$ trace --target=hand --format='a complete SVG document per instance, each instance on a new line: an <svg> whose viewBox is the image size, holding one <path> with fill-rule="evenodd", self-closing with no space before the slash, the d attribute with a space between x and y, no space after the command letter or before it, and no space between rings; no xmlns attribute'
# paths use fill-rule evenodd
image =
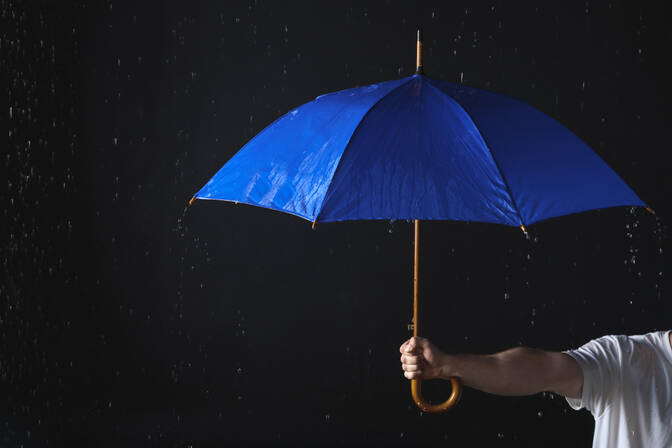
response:
<svg viewBox="0 0 672 448"><path fill-rule="evenodd" d="M442 377L442 369L446 355L435 347L428 339L419 337L413 337L400 346L402 368L407 379L430 379Z"/></svg>

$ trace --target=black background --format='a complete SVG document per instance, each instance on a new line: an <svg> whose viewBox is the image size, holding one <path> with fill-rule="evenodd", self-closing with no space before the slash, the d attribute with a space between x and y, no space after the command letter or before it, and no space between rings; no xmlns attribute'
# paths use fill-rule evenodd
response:
<svg viewBox="0 0 672 448"><path fill-rule="evenodd" d="M428 75L521 98L563 123L595 149L657 213L620 208L565 217L531 226L528 240L519 229L474 223L434 222L422 226L422 332L446 351L488 353L521 344L556 350L572 348L602 334L646 332L670 327L669 285L665 268L672 187L672 165L669 160L670 72L665 69L671 41L665 8L615 2L326 2L129 2L75 2L0 0L2 93L2 265L0 291L0 446L224 446L257 445L591 446L593 423L590 413L571 411L562 398L549 394L505 399L466 389L458 407L447 415L423 415L413 404L399 365L398 346L407 338L412 304L412 224L405 222L365 222L322 224L314 231L308 222L275 212L223 203L197 202L186 210L187 200L252 136L281 114L325 92L411 75L415 67L415 29L422 27L425 37L424 66ZM429 382L424 387L427 398L443 399L449 392L448 385Z"/></svg>

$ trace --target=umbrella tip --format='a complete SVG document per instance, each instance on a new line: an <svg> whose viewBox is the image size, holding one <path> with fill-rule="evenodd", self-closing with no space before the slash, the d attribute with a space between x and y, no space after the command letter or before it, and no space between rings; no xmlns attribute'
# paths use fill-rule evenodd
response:
<svg viewBox="0 0 672 448"><path fill-rule="evenodd" d="M312 223L312 229L315 230L317 225L317 220L315 219Z"/></svg>
<svg viewBox="0 0 672 448"><path fill-rule="evenodd" d="M647 206L646 209L648 212L654 215L655 215L655 213L653 209L651 207Z"/></svg>
<svg viewBox="0 0 672 448"><path fill-rule="evenodd" d="M523 233L527 234L527 230L525 225L523 224L521 224L520 229L521 229Z"/></svg>
<svg viewBox="0 0 672 448"><path fill-rule="evenodd" d="M416 74L420 75L424 73L423 71L422 62L422 32L419 28L417 31L416 60Z"/></svg>
<svg viewBox="0 0 672 448"><path fill-rule="evenodd" d="M196 198L194 195L189 201L188 205L191 206L196 199Z"/></svg>

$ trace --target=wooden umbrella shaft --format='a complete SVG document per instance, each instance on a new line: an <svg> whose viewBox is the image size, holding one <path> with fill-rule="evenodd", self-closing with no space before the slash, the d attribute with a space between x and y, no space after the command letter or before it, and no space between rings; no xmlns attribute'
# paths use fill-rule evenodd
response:
<svg viewBox="0 0 672 448"><path fill-rule="evenodd" d="M422 395L421 388L421 381L418 379L411 379L411 391L413 399L417 406L425 412L432 413L440 413L445 412L455 406L459 400L461 393L461 383L459 379L451 376L450 380L452 387L452 391L450 397L444 402L437 404L432 404L426 401ZM419 316L418 301L419 279L419 268L420 222L417 218L414 222L414 295L413 318L413 334L416 338L419 334Z"/></svg>
<svg viewBox="0 0 672 448"><path fill-rule="evenodd" d="M413 335L417 337L419 333L418 304L419 273L419 246L420 222L417 218L414 222L414 292L413 319Z"/></svg>

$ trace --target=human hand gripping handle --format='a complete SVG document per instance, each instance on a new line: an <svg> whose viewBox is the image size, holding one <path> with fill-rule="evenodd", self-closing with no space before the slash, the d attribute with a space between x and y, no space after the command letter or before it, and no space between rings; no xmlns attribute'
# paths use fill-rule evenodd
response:
<svg viewBox="0 0 672 448"><path fill-rule="evenodd" d="M459 378L451 376L446 362L447 356L439 350L427 339L414 336L400 346L402 368L405 377L411 380L411 386L412 396L417 406L425 412L430 413L440 413L448 411L458 403L461 393L461 382ZM441 404L429 404L423 397L421 391L421 379L435 379L438 378L450 378L452 389L450 397Z"/></svg>

